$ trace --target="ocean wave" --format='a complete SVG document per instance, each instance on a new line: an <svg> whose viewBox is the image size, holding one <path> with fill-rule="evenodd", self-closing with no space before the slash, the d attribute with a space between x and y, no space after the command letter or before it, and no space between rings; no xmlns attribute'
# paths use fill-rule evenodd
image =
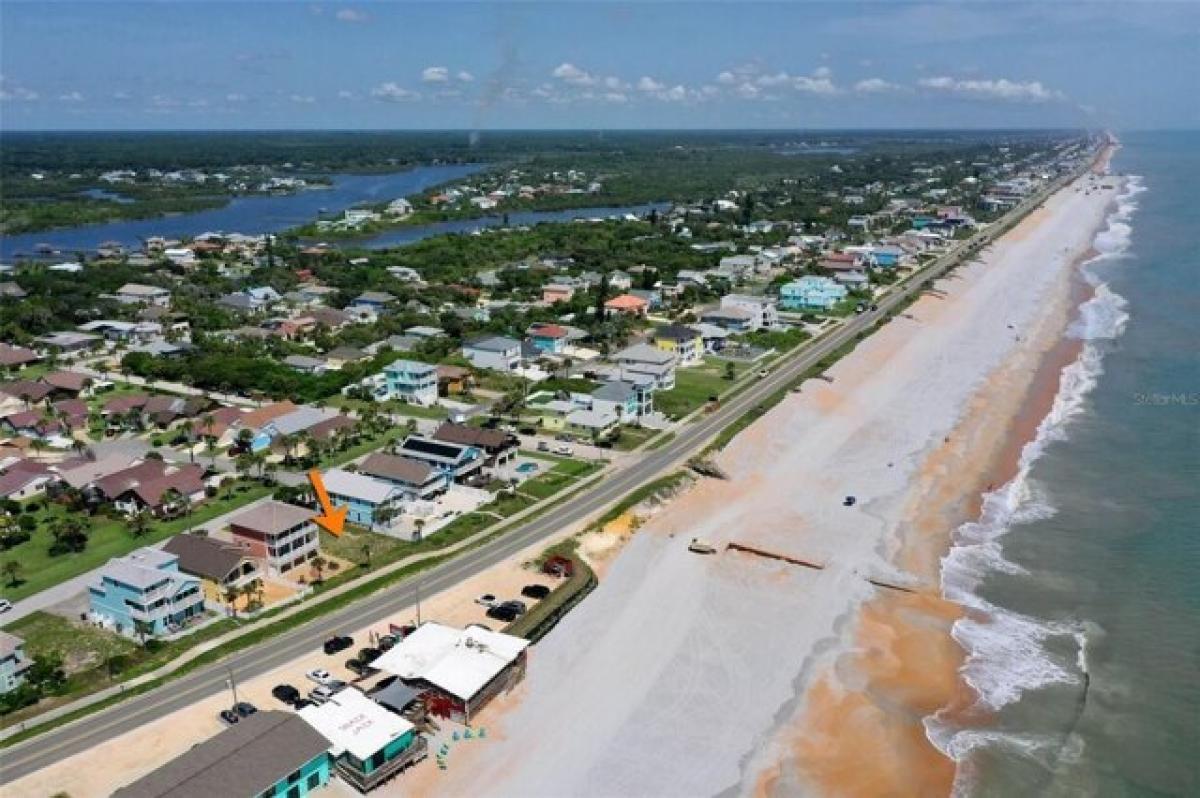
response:
<svg viewBox="0 0 1200 798"><path fill-rule="evenodd" d="M1030 476L1033 466L1053 442L1065 439L1070 422L1085 410L1087 398L1103 372L1104 343L1121 336L1129 319L1126 300L1101 279L1097 265L1126 257L1132 243L1131 217L1137 210L1136 196L1146 190L1139 177L1129 177L1117 198L1116 206L1092 242L1097 255L1084 264L1083 272L1093 287L1092 296L1082 304L1067 334L1084 342L1078 358L1061 371L1058 393L1049 412L1039 425L1036 435L1021 451L1016 475L1006 484L984 496L980 518L956 529L951 549L942 560L942 594L966 608L966 616L955 623L951 633L967 654L960 674L974 692L979 707L993 712L1020 699L1027 691L1058 683L1079 683L1086 672L1088 636L1084 623L1044 621L996 606L975 593L980 584L991 574L1023 575L1026 569L1004 557L1002 538L1013 527L1054 516L1055 510L1046 491ZM957 762L979 746L999 744L1013 746L1025 741L1011 734L956 727L941 711L924 719L928 738L937 748ZM1077 651L1073 662L1051 653L1046 641L1058 637L1072 637Z"/></svg>

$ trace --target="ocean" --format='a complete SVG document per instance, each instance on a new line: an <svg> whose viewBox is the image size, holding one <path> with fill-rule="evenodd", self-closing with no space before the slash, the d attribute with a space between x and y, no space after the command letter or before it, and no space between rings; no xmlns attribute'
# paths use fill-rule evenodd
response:
<svg viewBox="0 0 1200 798"><path fill-rule="evenodd" d="M1125 135L1110 168L1131 178L1094 244L1097 255L1083 267L1095 293L1079 310L1069 332L1084 343L1078 359L1064 369L1054 407L1023 452L1017 477L985 497L981 518L956 530L956 545L943 561L942 590L969 610L953 631L967 655L962 674L978 698L970 713L927 718L929 739L958 762L958 795L1200 795L1200 201L1200 132Z"/></svg>

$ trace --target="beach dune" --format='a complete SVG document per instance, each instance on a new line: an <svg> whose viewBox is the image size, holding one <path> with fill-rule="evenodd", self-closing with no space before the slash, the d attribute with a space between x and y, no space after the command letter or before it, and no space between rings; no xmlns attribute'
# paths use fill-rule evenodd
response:
<svg viewBox="0 0 1200 798"><path fill-rule="evenodd" d="M1112 197L1067 188L971 264L964 266L829 371L830 382L811 380L735 439L718 458L730 480L704 480L650 520L613 562L601 586L532 652L526 684L486 718L491 736L422 786L435 793L525 796L761 794L944 794L950 790L954 766L925 740L921 718L949 703L969 700L955 679L960 656L948 632L959 610L939 597L937 564L956 525L969 515L1016 432L1022 404L1032 399L1041 367L1056 352L1076 294L1072 267L1087 249ZM685 551L692 536L705 538L724 550L713 558ZM812 564L815 568L725 548L728 542Z"/></svg>

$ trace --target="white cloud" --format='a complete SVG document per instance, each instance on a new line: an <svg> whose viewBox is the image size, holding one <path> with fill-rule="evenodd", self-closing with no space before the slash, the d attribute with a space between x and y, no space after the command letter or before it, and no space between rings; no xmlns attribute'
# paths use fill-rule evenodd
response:
<svg viewBox="0 0 1200 798"><path fill-rule="evenodd" d="M918 83L920 87L937 92L946 93L976 99L1039 103L1065 99L1062 92L1048 88L1039 81L1013 81L1006 79L957 79L947 76L920 79Z"/></svg>
<svg viewBox="0 0 1200 798"><path fill-rule="evenodd" d="M573 85L588 86L595 84L595 78L588 72L568 62L564 62L554 69L552 73L552 77Z"/></svg>
<svg viewBox="0 0 1200 798"><path fill-rule="evenodd" d="M356 95L351 91L343 89L338 91L337 96L339 99L348 100L352 100L356 98Z"/></svg>
<svg viewBox="0 0 1200 798"><path fill-rule="evenodd" d="M293 94L289 96L291 101L298 104L315 104L316 100L315 96L307 95Z"/></svg>
<svg viewBox="0 0 1200 798"><path fill-rule="evenodd" d="M362 23L368 20L368 15L364 12L349 8L345 8L338 11L335 16L338 21L350 23Z"/></svg>
<svg viewBox="0 0 1200 798"><path fill-rule="evenodd" d="M726 70L718 74L716 80L719 84L726 85L733 85L737 83L737 77L733 72Z"/></svg>
<svg viewBox="0 0 1200 798"><path fill-rule="evenodd" d="M420 94L416 92L406 89L393 82L386 82L370 90L371 96L381 101L396 102L414 101L420 98Z"/></svg>
<svg viewBox="0 0 1200 798"><path fill-rule="evenodd" d="M128 101L132 99L132 95L128 92L124 91L115 91L111 96L112 100L120 102Z"/></svg>
<svg viewBox="0 0 1200 798"><path fill-rule="evenodd" d="M758 87L753 84L748 82L744 82L735 89L736 94L741 98L751 100L759 98L762 92Z"/></svg>
<svg viewBox="0 0 1200 798"><path fill-rule="evenodd" d="M603 95L603 99L607 101L607 102L620 104L628 102L628 96L621 92L608 92Z"/></svg>
<svg viewBox="0 0 1200 798"><path fill-rule="evenodd" d="M225 96L225 100L230 103L239 103L246 102L248 99L247 95L235 92L233 93L229 93Z"/></svg>
<svg viewBox="0 0 1200 798"><path fill-rule="evenodd" d="M648 76L642 76L637 83L637 89L643 92L658 92L666 89L666 85Z"/></svg>
<svg viewBox="0 0 1200 798"><path fill-rule="evenodd" d="M823 66L816 69L813 74L817 78L832 78L833 72L828 66Z"/></svg>
<svg viewBox="0 0 1200 798"><path fill-rule="evenodd" d="M474 75L470 72L465 70L461 70L455 75L458 81L466 83L473 82L475 79Z"/></svg>
<svg viewBox="0 0 1200 798"><path fill-rule="evenodd" d="M854 90L859 93L869 94L872 93L884 93L896 90L900 88L898 85L877 77L859 80L854 86Z"/></svg>
<svg viewBox="0 0 1200 798"><path fill-rule="evenodd" d="M614 76L610 76L603 79L603 83L604 87L612 91L623 91L630 88L629 84L620 78Z"/></svg>
<svg viewBox="0 0 1200 798"><path fill-rule="evenodd" d="M422 81L428 83L445 83L449 81L449 71L446 67L438 66L431 66L426 68L422 72Z"/></svg>
<svg viewBox="0 0 1200 798"><path fill-rule="evenodd" d="M830 95L837 94L838 90L829 76L828 70L819 69L815 77L797 76L792 83L793 88L799 92L820 95ZM820 75L823 70L826 75Z"/></svg>
<svg viewBox="0 0 1200 798"><path fill-rule="evenodd" d="M79 91L69 91L58 96L58 100L64 102L75 103L82 102L85 98Z"/></svg>

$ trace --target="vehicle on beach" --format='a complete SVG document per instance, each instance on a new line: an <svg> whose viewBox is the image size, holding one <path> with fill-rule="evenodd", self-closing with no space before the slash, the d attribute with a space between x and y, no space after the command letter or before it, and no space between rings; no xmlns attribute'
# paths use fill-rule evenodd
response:
<svg viewBox="0 0 1200 798"><path fill-rule="evenodd" d="M693 538L688 545L688 551L699 554L706 555L713 555L717 553L716 547L709 543L698 538Z"/></svg>
<svg viewBox="0 0 1200 798"><path fill-rule="evenodd" d="M852 495L847 495L843 500L843 506L847 507L851 507L855 505L857 501L856 497Z"/></svg>
<svg viewBox="0 0 1200 798"><path fill-rule="evenodd" d="M495 606L498 600L494 594L486 593L476 598L474 601L478 605L489 608Z"/></svg>

